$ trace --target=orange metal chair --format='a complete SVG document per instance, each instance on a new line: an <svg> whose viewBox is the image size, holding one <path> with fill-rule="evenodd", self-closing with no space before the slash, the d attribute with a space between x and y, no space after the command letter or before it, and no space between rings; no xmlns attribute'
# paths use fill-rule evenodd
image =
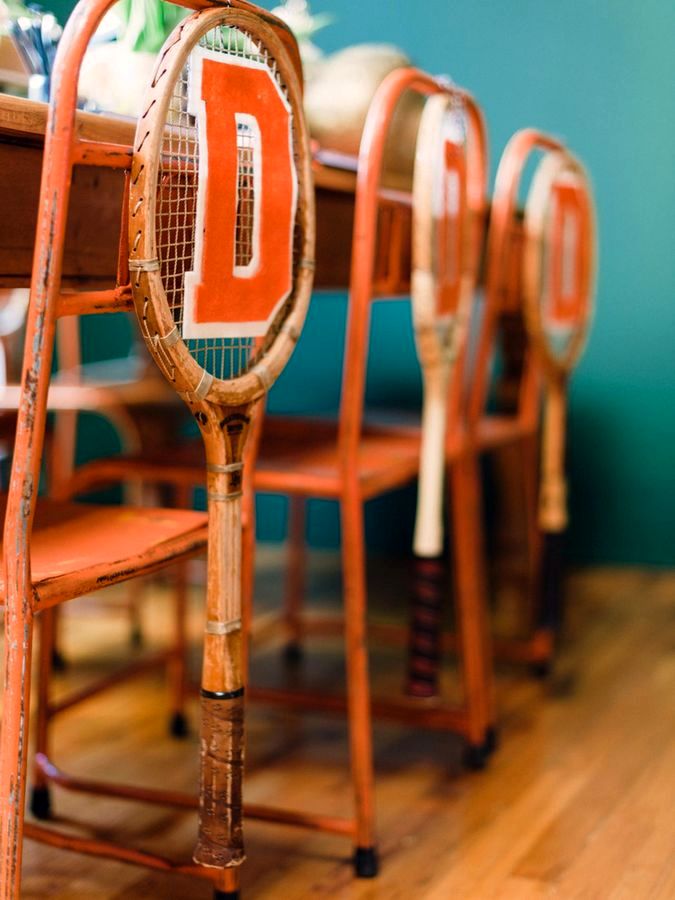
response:
<svg viewBox="0 0 675 900"><path fill-rule="evenodd" d="M486 245L485 296L474 353L466 352L450 384L446 452L453 523L451 548L456 570L460 636L450 632L438 638L446 651L459 648L473 657L463 660L465 683L471 692L465 708L457 717L438 697L421 705L409 700L372 700L373 714L465 733L480 721L482 743L470 744L469 763L480 767L495 742L495 708L486 659L490 656L485 628L486 576L482 537L479 464L482 455L514 451L518 471L509 471L519 487L518 508L526 523L525 607L531 611L532 633L522 638L500 638L495 645L497 656L515 661L547 662L554 647L550 627L540 625L547 613L540 609L541 543L537 514L542 375L539 356L529 342L522 281L524 238L516 191L530 152L535 147L563 152L550 138L531 131L508 148L500 164ZM264 424L255 482L256 489L291 495L289 576L285 621L291 656L296 656L306 635L333 633L344 627L352 657L348 662L348 707L352 737L355 788L363 806L369 785L369 745L362 737L369 732L367 713L354 698L362 698L368 684L364 647L367 634L404 645L409 641L406 627L365 623L364 560L361 503L379 489L395 483L394 468L419 457L419 433L415 428L385 429L363 423L354 398L363 399L363 384L352 380L355 367L346 361L340 424L268 417ZM307 496L340 498L342 504L345 623L301 614L305 559L303 505ZM356 346L365 356L368 302L378 289L372 270L375 229L365 210L372 216L377 204L365 205L365 191L358 195L354 239L363 241L354 253L346 355ZM339 697L252 688L252 698L304 709L339 710L344 706ZM379 158L372 142L381 101L406 74L397 73L384 84L374 103L363 137L359 187L364 186ZM505 370L497 379L497 387L510 401L493 411L487 404L498 349L504 350ZM474 619L472 632L460 632L468 612ZM521 357L514 361L511 345L517 335ZM531 286L532 296L540 298L542 285ZM347 416L356 407L356 426ZM344 405L349 397L355 407Z"/></svg>
<svg viewBox="0 0 675 900"><path fill-rule="evenodd" d="M254 485L257 490L291 495L289 595L284 620L292 653L306 634L344 629L347 655L347 698L352 772L356 802L356 874L367 877L376 873L370 707L374 714L456 732L466 737L470 764L483 765L491 743L492 686L483 592L475 574L482 571L478 471L469 458L452 494L455 521L478 531L478 538L465 542L457 564L457 607L461 649L460 664L465 697L458 708L441 701L431 706L405 698L371 699L368 673L366 563L364 536L364 505L369 499L416 480L419 467L419 429L405 426L384 426L365 421L363 411L371 302L391 293L392 286L400 284L400 271L409 271L410 236L408 212L411 201L410 184L397 190L382 187L382 163L388 131L399 100L408 91L425 97L443 92L451 96L454 90L413 68L392 73L381 85L370 107L362 139L358 165L351 280L340 411L338 422L268 417L264 423ZM303 504L307 497L331 498L340 501L345 619L329 623L301 617L300 601L304 550ZM485 148L482 119L471 98L463 94L469 116L471 165L475 181L483 187L470 196L474 246L480 246L485 215ZM340 710L346 706L342 698L309 691L298 693L252 686L251 698L305 709ZM378 272L375 267L378 230L384 228L390 236L390 266Z"/></svg>
<svg viewBox="0 0 675 900"><path fill-rule="evenodd" d="M554 455L559 454L551 489L551 447L549 415L541 426L541 405L550 392L551 379L555 387L566 380L581 350L590 321L590 277L593 248L592 202L587 180L579 187L580 223L572 247L583 259L575 269L573 281L578 298L577 317L567 324L565 352L554 356L537 310L548 308L550 273L559 271L566 253L560 241L540 224L534 235L529 217L520 210L519 194L526 181L529 162L537 157L568 160L570 166L578 164L559 141L532 128L517 132L505 148L496 175L487 248L485 322L477 352L469 405L470 422L482 445L488 442L490 433L509 421L517 427L517 442L504 446L499 487L504 488L501 528L517 532L520 525L525 539L525 577L519 580L525 594L520 637L496 641L497 653L508 659L531 664L539 675L548 672L554 654L559 623L561 573L555 539L546 536L564 523L564 492L560 480L563 426L557 421ZM490 388L492 364L496 348L501 348L501 370L494 382L494 410L487 418L483 412ZM550 186L543 202L554 206L555 192ZM536 280L532 260L539 261ZM540 484L540 454L543 460Z"/></svg>
<svg viewBox="0 0 675 900"><path fill-rule="evenodd" d="M496 466L502 503L498 523L502 533L508 533L507 555L511 571L515 568L521 602L518 616L533 616L537 601L540 555L540 538L537 520L538 470L540 429L541 378L536 359L531 349L524 321L524 306L521 281L523 236L518 194L518 188L529 152L541 142L546 146L547 137L529 129L525 142L511 141L501 156L495 180L485 254L484 299L481 322L468 389L465 424L478 453L489 451ZM498 656L516 662L539 663L549 659L550 647L540 634L495 639L495 651ZM501 371L494 372L499 358Z"/></svg>
<svg viewBox="0 0 675 900"><path fill-rule="evenodd" d="M217 896L235 896L237 879L230 867L243 859L240 824L242 693L238 650L240 625L221 620L238 594L237 528L241 479L241 455L248 422L246 411L275 378L297 339L311 289L313 217L307 141L300 106L300 70L296 44L284 25L244 0L223 6L194 2L200 10L180 24L160 56L146 116L138 128L135 148L82 139L76 127L77 77L86 45L112 0L81 0L66 27L57 58L45 146L37 233L12 475L5 512L3 582L6 627L4 713L0 754L0 781L4 798L0 844L0 897L19 896L23 833L56 846L162 869L173 868L214 881ZM33 623L36 616L75 596L154 570L205 549L207 526L210 551L202 725L203 746L200 835L194 863L180 864L95 839L87 840L23 822ZM178 86L179 103L186 94L181 76L198 41L208 42L203 57L233 64L225 67L207 64L210 90L227 86L235 65L257 79L265 66L268 89L264 96L250 90L239 102L268 97L284 109L286 161L280 153L262 174L286 166L294 206L278 210L288 224L289 259L280 263L294 280L287 300L274 311L266 337L226 340L221 350L231 361L230 378L210 375L204 367L218 351L215 339L196 340L192 357L176 328L183 325L183 313L166 338L166 302L157 285L173 283L164 255L185 247L185 236L172 225L174 194L190 208L195 191L211 184L198 165L196 127L182 107L171 108L180 119L181 144L172 143L177 123L162 117L168 104L166 88ZM37 500L56 324L60 316L131 308L133 298L147 343L174 389L183 396L203 432L208 457L209 515L192 511L88 506ZM127 172L131 218L139 214L130 235L130 266L121 265L116 289L78 294L61 291L61 270L72 172L75 165L105 166ZM42 774L71 789L187 807L197 807L197 798L70 778L42 758ZM234 153L240 177L229 182L243 209L260 190L254 122L251 161ZM264 245L246 227L258 216L257 207L235 225L244 245L268 257L280 216L265 216ZM209 214L218 206L207 199L220 196L216 165L213 188L203 201ZM161 247L159 261L142 256L158 235ZM266 285L255 283L259 304L272 299ZM157 205L150 200L159 166L162 170ZM282 120L278 113L261 123L266 133ZM175 84L162 77L170 62ZM217 743L225 757L210 754ZM216 269L228 270L216 255ZM268 809L257 814L274 819ZM275 198L267 185L264 196Z"/></svg>

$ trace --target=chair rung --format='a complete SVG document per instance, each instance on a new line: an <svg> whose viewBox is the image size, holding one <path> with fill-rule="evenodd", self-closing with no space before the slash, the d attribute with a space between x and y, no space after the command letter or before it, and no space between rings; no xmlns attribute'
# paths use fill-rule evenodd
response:
<svg viewBox="0 0 675 900"><path fill-rule="evenodd" d="M55 703L49 703L46 715L51 718L119 684L136 676L145 671L165 665L174 653L170 650L164 650L146 656L142 659L135 661L120 669L101 678Z"/></svg>
<svg viewBox="0 0 675 900"><path fill-rule="evenodd" d="M100 839L67 834L26 821L24 825L24 833L25 837L56 848L113 860L133 865L199 877L211 880L221 876L221 871L200 866L193 863L179 863L161 856Z"/></svg>
<svg viewBox="0 0 675 900"><path fill-rule="evenodd" d="M179 792L79 778L66 773L53 764L42 754L37 754L35 761L39 769L48 780L67 790L119 799L153 804L187 810L198 809L198 800L195 795ZM249 819L327 832L352 837L355 832L355 823L351 819L321 815L257 804L244 804L244 815Z"/></svg>

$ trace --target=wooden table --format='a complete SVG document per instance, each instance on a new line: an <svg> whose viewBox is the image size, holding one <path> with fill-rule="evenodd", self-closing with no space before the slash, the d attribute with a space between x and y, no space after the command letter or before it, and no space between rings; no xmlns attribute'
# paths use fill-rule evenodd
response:
<svg viewBox="0 0 675 900"><path fill-rule="evenodd" d="M0 199L2 203L0 219L0 288L28 286L30 280L47 105L25 99L0 94ZM69 223L64 261L63 284L65 289L99 290L114 286L119 237L124 175L122 171L79 165L74 172ZM344 288L348 286L356 177L356 159L317 151L314 164L317 205L317 263L316 284L317 288ZM410 196L405 190L390 189L384 193L376 276L376 292L382 294L406 294L409 286ZM86 139L132 146L135 121L90 113L77 112L77 129Z"/></svg>

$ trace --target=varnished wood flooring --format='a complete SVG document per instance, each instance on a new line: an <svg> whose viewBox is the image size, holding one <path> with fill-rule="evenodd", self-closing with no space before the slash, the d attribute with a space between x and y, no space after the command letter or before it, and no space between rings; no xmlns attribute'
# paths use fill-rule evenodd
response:
<svg viewBox="0 0 675 900"><path fill-rule="evenodd" d="M499 671L500 748L486 773L468 774L460 768L460 744L453 736L378 725L376 731L381 877L372 881L355 882L347 860L351 849L341 838L253 822L247 826L248 861L242 870L244 900L300 900L317 897L389 900L462 898L524 900L545 897L627 900L675 898L675 573L612 569L580 572L569 581L570 619L565 647L551 682L542 684L515 670ZM65 714L55 729L55 759L71 772L190 789L196 778L196 738L180 742L166 736L165 685L159 673L122 686ZM340 719L282 714L258 708L250 712L248 800L341 814L350 808L345 729ZM206 881L166 875L26 843L23 896L96 900L128 898L209 898L212 890ZM54 807L61 827L116 837L165 854L190 855L195 831L194 816L135 804L99 800L54 789ZM123 615L103 612L97 600L83 600L66 614L64 647L72 665L56 682L58 692L80 683L93 672L109 669L125 650L127 626ZM338 645L322 641L305 664L309 678L341 681ZM150 644L166 631L167 591L156 587L142 609ZM392 692L401 688L401 665L394 653L374 654L375 681ZM334 558L326 556L314 564L314 594L335 595ZM272 596L278 585L275 556L268 558L258 592ZM274 672L279 654L272 648L260 661L268 677ZM199 633L199 595L195 590L192 628ZM375 591L386 591L387 576Z"/></svg>

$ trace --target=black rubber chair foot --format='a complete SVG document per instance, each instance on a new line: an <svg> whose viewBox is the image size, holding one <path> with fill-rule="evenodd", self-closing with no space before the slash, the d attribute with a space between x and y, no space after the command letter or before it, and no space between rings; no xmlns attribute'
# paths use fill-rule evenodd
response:
<svg viewBox="0 0 675 900"><path fill-rule="evenodd" d="M240 894L239 890L231 891L222 891L218 889L214 889L213 896L213 900L240 900Z"/></svg>
<svg viewBox="0 0 675 900"><path fill-rule="evenodd" d="M356 847L354 855L354 868L356 877L361 878L373 878L377 876L379 871L379 863L377 851L375 847Z"/></svg>
<svg viewBox="0 0 675 900"><path fill-rule="evenodd" d="M49 787L46 785L41 785L32 787L30 798L30 810L33 816L40 820L48 820L51 816L51 800Z"/></svg>
<svg viewBox="0 0 675 900"><path fill-rule="evenodd" d="M548 679L552 671L552 661L547 659L534 662L530 665L530 670L534 678L541 681Z"/></svg>
<svg viewBox="0 0 675 900"><path fill-rule="evenodd" d="M65 658L62 653L58 649L53 649L51 657L51 664L53 672L64 672L67 668L67 662Z"/></svg>
<svg viewBox="0 0 675 900"><path fill-rule="evenodd" d="M486 731L484 744L484 748L488 756L493 754L497 749L499 745L499 735L496 726L489 726Z"/></svg>
<svg viewBox="0 0 675 900"><path fill-rule="evenodd" d="M171 717L169 725L169 732L172 737L179 739L186 738L189 734L189 729L186 716L181 712L176 712Z"/></svg>
<svg viewBox="0 0 675 900"><path fill-rule="evenodd" d="M464 765L468 770L477 772L485 769L488 761L489 753L485 742L479 745L467 743L464 752Z"/></svg>
<svg viewBox="0 0 675 900"><path fill-rule="evenodd" d="M291 641L284 646L283 653L283 657L284 663L290 666L296 666L303 662L304 656L304 650L301 644L295 641Z"/></svg>

